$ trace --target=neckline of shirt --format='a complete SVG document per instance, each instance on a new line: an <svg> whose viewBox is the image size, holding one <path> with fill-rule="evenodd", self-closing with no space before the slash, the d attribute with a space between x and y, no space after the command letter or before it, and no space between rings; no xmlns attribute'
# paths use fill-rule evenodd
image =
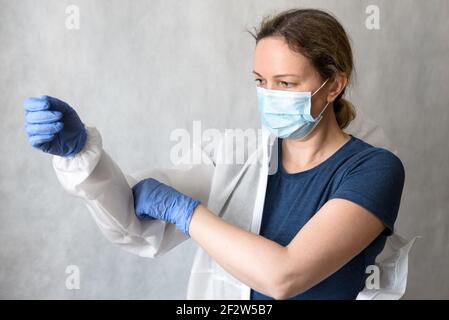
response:
<svg viewBox="0 0 449 320"><path fill-rule="evenodd" d="M304 176L312 173L320 169L334 159L345 149L357 139L356 137L349 133L350 139L347 141L338 149L330 156L325 160L313 167L309 169L302 171L294 173L290 173L286 172L283 166L282 161L282 140L284 139L278 138L278 171L280 171L281 175L288 178L295 178L300 176Z"/></svg>

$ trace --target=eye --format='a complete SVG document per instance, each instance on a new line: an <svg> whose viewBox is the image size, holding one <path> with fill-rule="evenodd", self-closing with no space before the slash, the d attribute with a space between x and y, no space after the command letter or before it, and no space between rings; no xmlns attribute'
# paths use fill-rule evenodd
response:
<svg viewBox="0 0 449 320"><path fill-rule="evenodd" d="M256 85L261 85L262 83L262 79L257 78L254 80L256 83Z"/></svg>
<svg viewBox="0 0 449 320"><path fill-rule="evenodd" d="M295 86L295 84L290 82L282 81L279 82L279 83L281 87L287 88L291 88Z"/></svg>

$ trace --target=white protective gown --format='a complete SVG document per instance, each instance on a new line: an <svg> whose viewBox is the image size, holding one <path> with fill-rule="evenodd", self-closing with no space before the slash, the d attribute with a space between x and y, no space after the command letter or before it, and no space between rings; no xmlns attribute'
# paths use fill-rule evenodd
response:
<svg viewBox="0 0 449 320"><path fill-rule="evenodd" d="M263 128L262 148L258 148L252 153L240 154L244 150L236 150L233 143L227 143L226 137L212 147L201 142L192 146L191 153L202 156L202 162L188 162L189 156L173 167L164 169L158 168L132 175L125 175L102 147L101 134L93 127L87 126L88 138L86 145L80 153L71 158L53 156L53 166L59 181L67 192L84 200L98 226L108 240L127 251L146 258L156 258L187 239L174 225L157 220L140 220L136 218L133 205L132 186L140 180L150 177L154 178L193 198L201 201L207 208L227 221L253 233L259 234L269 168L273 168L275 157L271 157L275 144L275 137ZM250 299L250 288L235 278L218 265L202 248L198 247L191 272L188 289L187 299ZM380 285L381 289L364 289L356 299L399 299L405 291L408 263L408 253L415 239L407 241L395 233L388 238L385 248L375 261L381 270ZM380 127L366 119L360 119L362 113L358 113L358 119L345 131L375 146L387 148L394 152ZM226 164L219 160L232 153L245 158L244 164Z"/></svg>

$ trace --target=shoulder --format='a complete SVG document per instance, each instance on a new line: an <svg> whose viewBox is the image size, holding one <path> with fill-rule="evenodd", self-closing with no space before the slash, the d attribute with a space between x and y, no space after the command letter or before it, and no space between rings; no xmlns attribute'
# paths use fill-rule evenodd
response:
<svg viewBox="0 0 449 320"><path fill-rule="evenodd" d="M400 177L405 175L405 169L403 163L399 157L391 151L381 147L376 147L371 145L360 139L355 137L354 141L355 147L357 150L352 157L350 166L352 170L356 170L363 169L372 172L376 172L380 175L385 174L394 174Z"/></svg>

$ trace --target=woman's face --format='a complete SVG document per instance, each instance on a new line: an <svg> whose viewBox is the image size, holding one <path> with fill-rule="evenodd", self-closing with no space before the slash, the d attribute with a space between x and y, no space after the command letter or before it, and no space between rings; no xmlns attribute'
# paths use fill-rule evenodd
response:
<svg viewBox="0 0 449 320"><path fill-rule="evenodd" d="M323 83L327 79L322 79L307 57L295 52L290 49L284 39L279 37L268 37L260 40L256 46L254 60L254 66L253 71L257 85L272 90L301 91L306 91L315 92ZM328 83L318 92L312 97L312 115L317 116L327 103Z"/></svg>

